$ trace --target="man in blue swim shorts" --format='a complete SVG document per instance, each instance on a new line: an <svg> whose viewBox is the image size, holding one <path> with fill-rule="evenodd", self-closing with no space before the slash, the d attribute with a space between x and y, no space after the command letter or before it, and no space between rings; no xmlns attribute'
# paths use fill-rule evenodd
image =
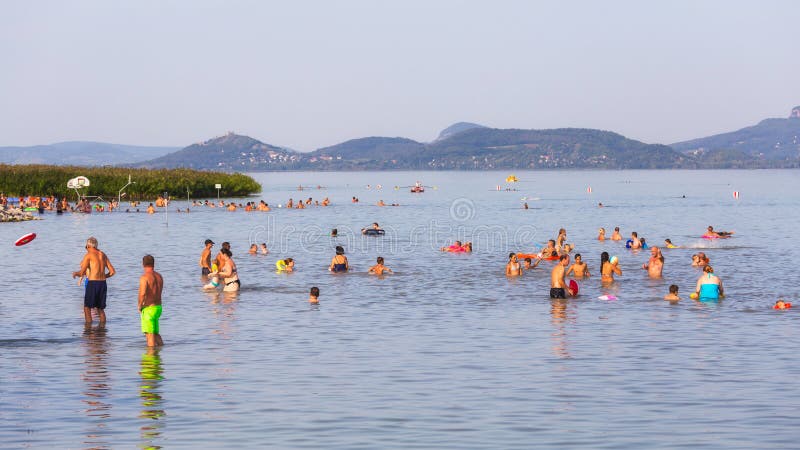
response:
<svg viewBox="0 0 800 450"><path fill-rule="evenodd" d="M162 311L162 300L163 278L159 273L154 271L154 257L150 255L144 255L142 263L144 272L139 281L138 306L141 318L141 330L145 334L148 347L163 346L163 341L159 333L159 321Z"/></svg>
<svg viewBox="0 0 800 450"><path fill-rule="evenodd" d="M98 249L98 242L96 238L91 237L87 239L85 246L87 252L81 262L80 270L72 273L73 278L82 277L87 277L88 283L85 290L84 301L84 307L85 323L90 326L92 322L92 309L97 309L100 325L105 326L106 318L104 311L106 307L106 298L107 292L106 279L111 277L115 274L115 270L105 253Z"/></svg>

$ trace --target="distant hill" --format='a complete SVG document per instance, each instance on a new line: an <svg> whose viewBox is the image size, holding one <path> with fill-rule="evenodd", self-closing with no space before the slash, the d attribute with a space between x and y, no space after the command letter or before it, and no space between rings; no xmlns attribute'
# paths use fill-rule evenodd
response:
<svg viewBox="0 0 800 450"><path fill-rule="evenodd" d="M599 168L608 169L696 167L693 159L676 152L668 146L645 144L611 132L585 129L523 130L471 127L429 144L424 144L401 138L370 138L351 141L316 151L304 157L299 166L306 169L343 170L419 169L464 170L505 169Z"/></svg>
<svg viewBox="0 0 800 450"><path fill-rule="evenodd" d="M320 149L305 155L302 162L304 167L325 170L359 170L373 170L411 168L417 167L420 163L419 158L425 149L425 145L410 139L395 137L370 137L351 140L332 146Z"/></svg>
<svg viewBox="0 0 800 450"><path fill-rule="evenodd" d="M796 163L800 162L800 106L792 110L790 117L785 119L777 118L765 119L756 125L735 131L673 144L672 147L677 151L699 157L702 161L707 159L709 155L714 154L716 159L723 164L726 159L735 155L736 166L744 161L751 166L757 165L776 166L779 162Z"/></svg>
<svg viewBox="0 0 800 450"><path fill-rule="evenodd" d="M137 165L149 168L171 168L180 167L240 171L282 170L426 170L541 169L576 168L581 169L620 169L693 168L697 165L692 157L680 154L667 146L642 143L608 131L569 128L545 130L494 129L483 127L471 127L443 139L427 144L400 137L371 137L351 140L308 153L299 153L263 143L250 137L228 134Z"/></svg>
<svg viewBox="0 0 800 450"><path fill-rule="evenodd" d="M230 133L201 143L194 144L173 153L153 159L135 164L136 167L155 168L168 168L183 167L195 169L238 171L250 171L292 169L301 160L300 153L264 143L247 136L243 136Z"/></svg>
<svg viewBox="0 0 800 450"><path fill-rule="evenodd" d="M428 164L429 168L450 169L554 169L558 168L637 169L695 167L692 160L676 152L668 146L642 143L612 132L592 129L569 128L538 130L476 128L460 132L447 139L435 142L428 146L428 153L432 158Z"/></svg>
<svg viewBox="0 0 800 450"><path fill-rule="evenodd" d="M465 122L458 122L448 127L441 131L436 140L441 140L446 139L460 132L475 128L486 128L485 126L473 123Z"/></svg>
<svg viewBox="0 0 800 450"><path fill-rule="evenodd" d="M73 141L45 145L29 146L25 147L17 146L0 147L0 163L15 164L42 164L65 165L96 166L127 164L158 157L176 151L178 147L153 147L111 144L106 143Z"/></svg>

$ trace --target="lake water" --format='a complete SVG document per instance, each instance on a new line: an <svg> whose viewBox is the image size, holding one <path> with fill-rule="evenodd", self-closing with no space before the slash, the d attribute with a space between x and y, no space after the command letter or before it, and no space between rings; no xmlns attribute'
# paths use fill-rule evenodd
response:
<svg viewBox="0 0 800 450"><path fill-rule="evenodd" d="M265 213L196 208L189 214L46 214L43 221L0 225L7 293L0 301L0 448L218 448L241 447L304 448L798 448L800 395L793 385L800 373L797 357L799 310L775 311L771 307L779 295L800 305L799 249L794 239L800 219L800 170L777 171L693 171L517 172L516 191L504 191L506 172L255 173L265 189L257 197L274 207L292 198L331 198L333 206ZM620 257L623 274L611 290L602 288L597 276L581 281L581 296L563 302L548 299L550 262L515 280L502 275L509 251L527 251L553 237L562 226L596 276L602 250ZM106 329L83 330L82 289L69 277L82 258L85 238L96 236L119 273L110 280ZM166 281L162 333L166 346L150 353L140 332L135 298L142 255L151 253ZM205 238L230 242L244 288L234 297L202 292L197 263ZM625 251L623 242L596 242L598 227L618 226L626 238L632 230L658 246L667 238L686 248L665 250L664 280L650 280L640 267L649 253ZM698 303L687 299L700 272L690 265L691 254L703 250L724 282L727 297L719 303ZM326 271L335 245L344 245L354 272L342 275ZM455 239L474 241L474 254L446 254L437 249ZM708 225L737 232L732 240L706 241L699 238ZM379 254L396 273L382 278L364 273ZM357 230L376 221L388 230L385 237L362 237ZM296 274L275 273L276 259L295 257ZM672 282L679 285L684 299L676 305L662 300ZM266 242L272 252L266 256L246 254L250 242ZM15 248L12 241L31 230L39 235L31 244ZM312 307L307 301L310 286L321 288L320 304ZM424 194L411 194L406 187L418 179L429 187ZM596 297L611 291L619 300L603 301ZM378 208L379 199L402 206ZM330 228L339 228L340 238L330 239Z"/></svg>

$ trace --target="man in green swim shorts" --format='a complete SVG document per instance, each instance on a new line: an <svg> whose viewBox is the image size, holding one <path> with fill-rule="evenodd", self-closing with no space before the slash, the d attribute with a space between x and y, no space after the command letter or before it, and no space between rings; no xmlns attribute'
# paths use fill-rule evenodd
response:
<svg viewBox="0 0 800 450"><path fill-rule="evenodd" d="M146 337L148 347L163 346L163 341L159 333L159 321L162 311L162 299L163 279L161 275L154 271L154 257L150 255L144 255L142 263L144 272L139 281L138 303L138 307L141 317L141 328Z"/></svg>

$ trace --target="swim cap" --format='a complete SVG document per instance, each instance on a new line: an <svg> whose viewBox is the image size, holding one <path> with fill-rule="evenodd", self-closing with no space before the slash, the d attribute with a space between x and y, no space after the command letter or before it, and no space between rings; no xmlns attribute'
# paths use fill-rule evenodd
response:
<svg viewBox="0 0 800 450"><path fill-rule="evenodd" d="M618 257L616 256L612 256L609 261L609 262L613 264L617 262L618 262Z"/></svg>

